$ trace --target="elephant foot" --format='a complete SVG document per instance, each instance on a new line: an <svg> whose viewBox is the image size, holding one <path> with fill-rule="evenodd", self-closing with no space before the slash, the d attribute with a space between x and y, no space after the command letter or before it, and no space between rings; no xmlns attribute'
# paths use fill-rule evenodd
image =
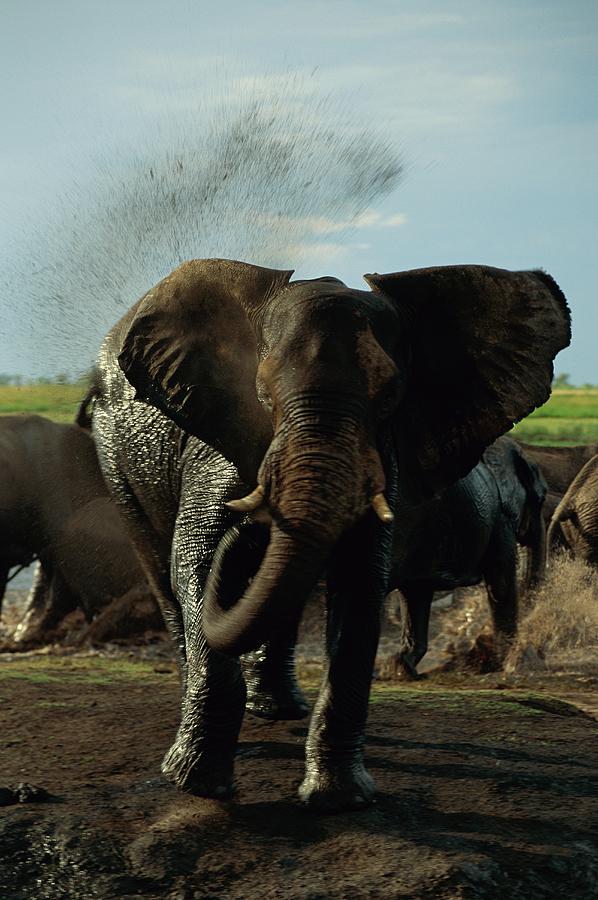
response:
<svg viewBox="0 0 598 900"><path fill-rule="evenodd" d="M497 672L503 670L505 658L512 644L511 636L479 634L467 655L467 667L481 674Z"/></svg>
<svg viewBox="0 0 598 900"><path fill-rule="evenodd" d="M270 720L297 720L305 718L309 714L310 708L307 698L296 684L285 690L268 691L263 689L254 691L248 690L246 709L255 716Z"/></svg>
<svg viewBox="0 0 598 900"><path fill-rule="evenodd" d="M49 642L49 629L39 625L37 622L20 622L15 629L12 635L12 640L24 649L28 649L33 646L40 646Z"/></svg>
<svg viewBox="0 0 598 900"><path fill-rule="evenodd" d="M242 661L242 668L247 690L246 709L257 717L272 720L296 720L305 718L309 714L310 704L295 679L294 661L291 655L280 660L273 660L266 656L267 648L262 648L252 654L248 654Z"/></svg>
<svg viewBox="0 0 598 900"><path fill-rule="evenodd" d="M405 655L397 654L394 659L394 673L396 678L403 681L414 681L421 680L424 676L420 675L417 671L416 665L410 660L409 656Z"/></svg>
<svg viewBox="0 0 598 900"><path fill-rule="evenodd" d="M361 810L374 803L375 783L361 762L351 767L344 766L337 769L309 769L298 791L300 800L312 811L322 814L329 814Z"/></svg>
<svg viewBox="0 0 598 900"><path fill-rule="evenodd" d="M161 770L165 777L180 790L197 796L222 800L230 799L235 793L233 770L233 762L224 760L222 756L218 757L213 754L199 753L195 752L192 761L177 741L163 758Z"/></svg>

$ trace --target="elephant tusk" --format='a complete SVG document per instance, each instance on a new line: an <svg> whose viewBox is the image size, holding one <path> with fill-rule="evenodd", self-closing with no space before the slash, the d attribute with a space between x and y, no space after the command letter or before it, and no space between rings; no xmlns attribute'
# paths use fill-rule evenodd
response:
<svg viewBox="0 0 598 900"><path fill-rule="evenodd" d="M229 509L243 513L252 512L259 508L264 502L265 494L265 490L263 486L258 484L254 491L242 498L230 501L225 504Z"/></svg>
<svg viewBox="0 0 598 900"><path fill-rule="evenodd" d="M373 497L372 506L376 514L381 521L388 524L394 520L394 515L389 506L383 494L384 493L378 493Z"/></svg>

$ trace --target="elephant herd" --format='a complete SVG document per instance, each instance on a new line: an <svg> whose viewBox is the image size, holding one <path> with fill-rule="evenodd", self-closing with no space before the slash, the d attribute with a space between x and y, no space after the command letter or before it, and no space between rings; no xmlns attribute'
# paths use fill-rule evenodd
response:
<svg viewBox="0 0 598 900"><path fill-rule="evenodd" d="M38 570L23 619L12 638L24 644L39 640L77 605L89 621L131 591L155 597L177 654L182 689L181 724L161 768L176 786L202 796L226 798L233 792L234 754L245 708L268 718L303 718L309 709L294 676L294 646L304 603L317 585L326 584L327 621L324 677L310 720L301 800L315 810L355 809L370 803L375 788L363 762L364 730L383 599L392 588L400 589L402 630L396 665L411 677L427 648L428 619L434 591L486 582L499 659L503 657L517 632L517 546L529 548L526 587L539 582L545 566L547 510L554 510L548 533L593 563L597 539L598 447L537 448L504 436L514 423L549 398L554 355L570 342L570 321L566 300L552 278L542 271L513 272L482 266L452 266L365 277L371 291L354 290L333 277L292 281L292 273L229 260L209 259L186 262L143 296L109 333L100 350L94 377L75 424L57 425L37 416L8 416L0 419L0 450L5 478L0 505L0 595L13 568L37 558Z"/></svg>
<svg viewBox="0 0 598 900"><path fill-rule="evenodd" d="M98 462L91 431L76 424L59 424L37 415L8 415L0 417L0 458L4 477L0 493L0 609L11 570L37 560L33 583L22 615L9 644L27 648L47 641L54 628L74 609L81 609L87 621L101 623L102 614L115 600L126 606L127 597L136 606L150 607L143 621L155 621L159 613L152 616L151 606L155 605L117 509L109 496ZM113 604L110 618L116 618Z"/></svg>

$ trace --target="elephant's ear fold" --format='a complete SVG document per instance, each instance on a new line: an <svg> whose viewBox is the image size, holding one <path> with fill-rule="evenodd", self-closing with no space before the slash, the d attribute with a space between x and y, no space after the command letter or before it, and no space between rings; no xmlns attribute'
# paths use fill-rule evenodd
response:
<svg viewBox="0 0 598 900"><path fill-rule="evenodd" d="M396 425L399 451L403 456L403 474L413 499L432 495L469 471L477 462L486 446L549 398L553 373L553 359L570 341L570 315L564 296L552 278L542 271L513 272L484 266L472 265L413 270L402 273L364 276L373 289L391 298L399 315L401 332L411 350L405 399L398 411Z"/></svg>
<svg viewBox="0 0 598 900"><path fill-rule="evenodd" d="M132 311L132 318L117 361L139 397L157 407L187 432L201 438L242 468L247 458L247 451L270 430L270 423L256 397L255 380L258 361L257 334L260 311L268 299L288 283L293 272L273 270L230 260L207 259L185 262L145 295Z"/></svg>

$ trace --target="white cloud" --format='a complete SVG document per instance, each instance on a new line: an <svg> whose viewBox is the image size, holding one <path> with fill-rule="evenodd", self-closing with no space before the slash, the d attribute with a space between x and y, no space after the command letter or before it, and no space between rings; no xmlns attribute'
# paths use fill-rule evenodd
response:
<svg viewBox="0 0 598 900"><path fill-rule="evenodd" d="M308 243L303 242L289 245L288 250L290 258L300 260L303 264L318 263L336 261L347 256L352 247L348 245L332 242Z"/></svg>
<svg viewBox="0 0 598 900"><path fill-rule="evenodd" d="M402 213L401 213L387 217L383 224L387 227L401 227L407 223L407 216Z"/></svg>
<svg viewBox="0 0 598 900"><path fill-rule="evenodd" d="M312 243L306 242L298 242L290 244L287 249L289 257L294 260L296 266L300 265L303 269L307 266L315 265L319 266L345 259L356 253L370 251L372 244L360 242L342 243L333 241Z"/></svg>
<svg viewBox="0 0 598 900"><path fill-rule="evenodd" d="M355 229L365 229L375 227L392 228L401 227L407 223L407 216L402 213L386 216L374 209L368 209L351 218L343 220L337 220L322 216L304 217L272 216L254 216L254 221L265 227L296 231L298 230L316 235L332 234Z"/></svg>

